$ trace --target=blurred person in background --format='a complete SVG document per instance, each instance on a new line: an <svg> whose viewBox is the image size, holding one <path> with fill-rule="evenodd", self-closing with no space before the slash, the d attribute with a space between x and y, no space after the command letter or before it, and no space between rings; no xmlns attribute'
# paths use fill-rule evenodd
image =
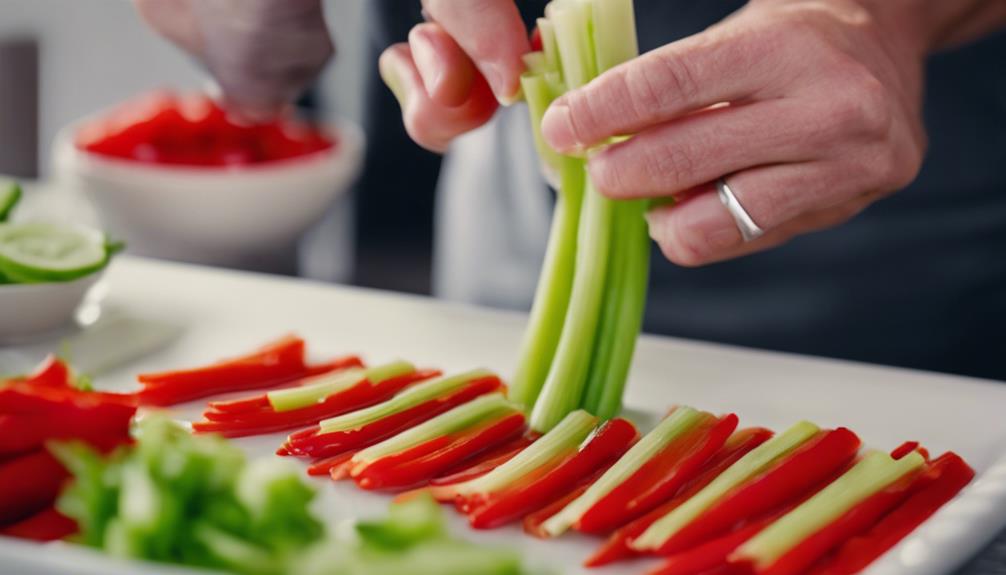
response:
<svg viewBox="0 0 1006 575"><path fill-rule="evenodd" d="M590 171L600 191L614 197L675 197L678 205L654 209L648 218L655 243L646 329L651 332L809 354L1006 379L1001 331L1006 323L1006 63L1006 4L1000 0L701 0L635 0L641 47L647 53L555 103L543 122L546 137L557 150L575 153L616 134L633 133L637 137L591 156ZM427 212L432 188L437 190L434 293L450 299L511 308L529 307L547 236L551 199L537 166L524 108L497 106L516 95L530 25L544 7L544 1L474 0L408 0L370 0L372 35L382 77L393 88L395 99L380 86L376 70L368 88L370 149L359 196L360 227L376 237L359 248L364 268L390 251L393 274L397 263L423 261L412 245L390 246L396 228ZM254 117L276 112L307 84L332 52L318 0L136 0L150 24L205 63L233 107ZM747 242L710 183L725 177L739 202L765 235ZM409 135L433 154L410 144L401 127L402 119Z"/></svg>

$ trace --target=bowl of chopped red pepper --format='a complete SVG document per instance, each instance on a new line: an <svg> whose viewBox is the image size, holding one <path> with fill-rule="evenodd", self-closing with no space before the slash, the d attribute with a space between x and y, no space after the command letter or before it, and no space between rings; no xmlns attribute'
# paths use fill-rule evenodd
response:
<svg viewBox="0 0 1006 575"><path fill-rule="evenodd" d="M127 242L131 252L147 256L214 265L249 267L292 254L301 236L320 219L334 200L351 186L362 164L364 137L358 126L343 119L322 127L287 116L259 124L241 123L208 96L161 91L145 95L66 127L59 135L54 148L54 162L59 179L83 192L95 206L106 230Z"/></svg>

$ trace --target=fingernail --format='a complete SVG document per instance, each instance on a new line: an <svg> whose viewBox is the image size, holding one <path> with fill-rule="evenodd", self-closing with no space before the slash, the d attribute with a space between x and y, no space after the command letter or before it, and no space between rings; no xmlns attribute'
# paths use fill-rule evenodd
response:
<svg viewBox="0 0 1006 575"><path fill-rule="evenodd" d="M516 86L510 86L510 76L504 66L498 63L490 62L481 65L480 69L485 77L498 101L503 105L509 105L518 99L520 90L519 84Z"/></svg>
<svg viewBox="0 0 1006 575"><path fill-rule="evenodd" d="M585 147L576 140L570 108L561 98L553 103L547 110L542 120L541 129L543 137L552 148L562 153L583 152Z"/></svg>
<svg viewBox="0 0 1006 575"><path fill-rule="evenodd" d="M406 107L408 99L408 89L407 84L403 82L393 62L389 59L382 58L379 65L379 72L382 79L394 95L399 104L403 109Z"/></svg>
<svg viewBox="0 0 1006 575"><path fill-rule="evenodd" d="M438 88L444 76L445 71L437 55L432 43L424 34L414 34L410 41L410 45L414 61L422 79L426 92L432 96Z"/></svg>

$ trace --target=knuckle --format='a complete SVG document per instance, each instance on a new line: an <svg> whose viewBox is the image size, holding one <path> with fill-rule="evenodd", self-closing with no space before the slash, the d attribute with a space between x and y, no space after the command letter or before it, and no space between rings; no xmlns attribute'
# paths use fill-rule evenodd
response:
<svg viewBox="0 0 1006 575"><path fill-rule="evenodd" d="M638 66L629 67L625 80L631 88L631 104L641 118L652 117L660 110L668 109L689 102L694 102L700 91L696 78L687 59L679 56L672 51L658 52L645 57Z"/></svg>
<svg viewBox="0 0 1006 575"><path fill-rule="evenodd" d="M836 78L836 83L840 83L842 87L835 92L832 101L832 117L838 128L850 134L872 140L880 140L888 137L894 120L894 114L886 88L880 80L859 63L849 63L843 65Z"/></svg>

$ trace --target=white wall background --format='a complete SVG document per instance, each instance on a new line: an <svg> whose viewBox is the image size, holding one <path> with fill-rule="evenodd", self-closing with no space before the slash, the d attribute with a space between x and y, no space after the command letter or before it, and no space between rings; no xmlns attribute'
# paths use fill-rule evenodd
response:
<svg viewBox="0 0 1006 575"><path fill-rule="evenodd" d="M138 92L157 87L200 88L206 80L202 72L192 60L151 32L137 16L130 0L0 0L0 37L29 36L38 38L40 45L40 144L39 157L45 170L48 164L48 149L53 137L61 126L93 111L115 104ZM365 52L364 0L325 0L328 20L338 47L337 61L326 72L322 81L328 108L356 119L361 114L362 91L361 75L363 71Z"/></svg>

